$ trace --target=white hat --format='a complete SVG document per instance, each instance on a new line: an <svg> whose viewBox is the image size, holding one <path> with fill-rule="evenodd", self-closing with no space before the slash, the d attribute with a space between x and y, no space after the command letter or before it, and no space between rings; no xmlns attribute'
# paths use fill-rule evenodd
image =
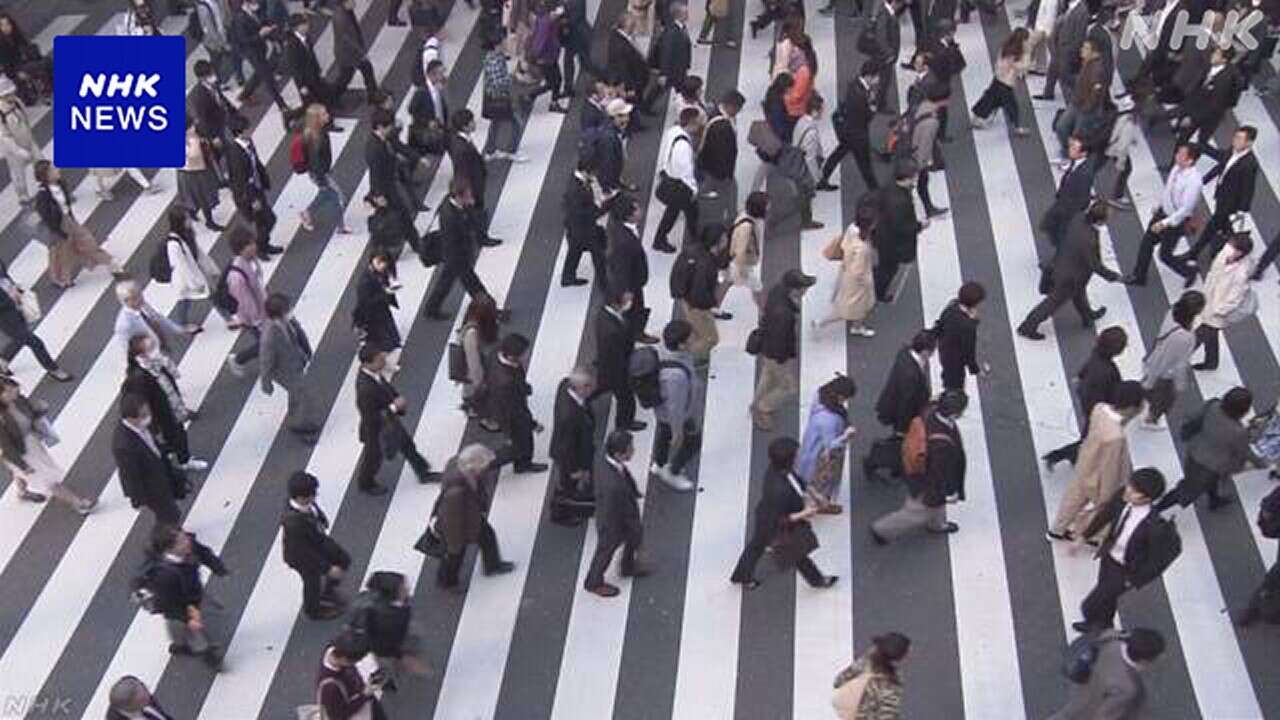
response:
<svg viewBox="0 0 1280 720"><path fill-rule="evenodd" d="M0 96L5 96L14 94L16 91L16 87L12 80L7 75L0 75Z"/></svg>
<svg viewBox="0 0 1280 720"><path fill-rule="evenodd" d="M632 104L628 103L624 100L620 98L614 98L608 102L605 108L606 112L610 117L614 117L624 115L628 115L632 112L633 108Z"/></svg>

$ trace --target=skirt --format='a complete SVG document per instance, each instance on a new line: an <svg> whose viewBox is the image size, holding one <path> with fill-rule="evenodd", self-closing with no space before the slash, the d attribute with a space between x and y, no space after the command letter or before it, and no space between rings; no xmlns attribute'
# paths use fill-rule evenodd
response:
<svg viewBox="0 0 1280 720"><path fill-rule="evenodd" d="M48 259L51 279L56 283L64 285L71 283L83 268L91 268L100 265L111 265L112 257L101 249L91 233L81 224L64 214L61 229L66 238L55 238L55 243L50 247Z"/></svg>
<svg viewBox="0 0 1280 720"><path fill-rule="evenodd" d="M35 436L27 436L26 449L24 460L29 467L31 471L23 471L8 462L4 463L15 477L21 477L25 482L29 491L45 495L51 495L55 487L61 484L65 477L65 471L56 464L43 444Z"/></svg>
<svg viewBox="0 0 1280 720"><path fill-rule="evenodd" d="M741 266L736 263L730 263L727 272L728 278L733 285L749 288L753 292L760 292L764 289L760 278L758 266Z"/></svg>
<svg viewBox="0 0 1280 720"><path fill-rule="evenodd" d="M192 213L207 209L211 211L219 204L219 183L217 175L213 170L207 168L202 170L192 171L180 170L177 174L177 190L176 205Z"/></svg>

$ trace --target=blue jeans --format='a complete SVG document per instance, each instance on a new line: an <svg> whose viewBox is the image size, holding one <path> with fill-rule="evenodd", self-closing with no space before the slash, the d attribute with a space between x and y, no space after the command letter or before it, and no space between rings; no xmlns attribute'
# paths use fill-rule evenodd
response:
<svg viewBox="0 0 1280 720"><path fill-rule="evenodd" d="M314 216L318 211L327 206L335 207L340 216L344 203L343 193L329 175L320 176L313 174L311 178L318 188L317 193L307 208L308 214Z"/></svg>
<svg viewBox="0 0 1280 720"><path fill-rule="evenodd" d="M501 127L505 125L510 127L511 136L509 153L516 153L528 118L513 107L511 118L491 122L483 150L483 154L489 154L496 149L498 133Z"/></svg>

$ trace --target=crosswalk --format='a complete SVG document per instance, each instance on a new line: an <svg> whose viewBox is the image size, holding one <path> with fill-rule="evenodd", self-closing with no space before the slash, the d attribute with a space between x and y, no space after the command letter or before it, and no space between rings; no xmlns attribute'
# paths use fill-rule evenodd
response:
<svg viewBox="0 0 1280 720"><path fill-rule="evenodd" d="M338 119L345 132L332 135L336 176L350 199L343 215L352 237L302 230L297 215L315 192L310 180L287 169L287 136L277 108L245 108L272 178L280 258L264 267L269 287L298 298L296 315L318 349L313 369L330 413L314 449L281 431L286 402L223 367L240 339L215 321L176 354L187 404L202 411L192 430L193 451L212 462L192 498L184 524L223 556L233 575L210 581L212 633L228 650L222 675L169 656L163 623L128 604L127 589L150 531L122 496L108 450L124 358L110 330L117 306L108 276L92 272L63 292L44 280L45 252L5 175L0 179L0 254L19 283L36 288L46 312L36 331L77 381L66 386L47 381L26 349L11 364L26 389L52 406L61 443L51 450L76 492L101 499L98 511L84 519L58 506L21 503L13 486L0 493L0 701L21 716L103 717L110 683L125 673L147 681L174 717L228 720L287 718L311 697L319 654L339 625L302 618L300 583L281 561L278 521L287 474L303 467L321 479L320 502L352 557L351 586L377 569L403 572L414 590L415 629L429 673L407 679L384 701L391 717L599 719L828 718L831 677L876 634L897 629L914 639L906 674L908 718L1046 718L1066 697L1058 658L1097 569L1091 560L1041 540L1070 472L1045 470L1036 458L1078 433L1071 381L1095 337L1065 313L1036 344L1011 330L1037 300L1036 267L1049 253L1033 229L1053 196L1051 107L1018 95L1033 135L1015 139L1000 116L987 130L968 129L964 113L990 81L993 55L1014 16L960 26L957 36L968 62L953 95L946 171L930 183L936 203L953 209L921 234L919 256L897 301L874 310L874 340L810 324L826 315L837 269L819 251L849 220L862 186L852 165L836 175L842 190L815 198L814 216L827 230L798 233L787 181L769 178L774 214L761 245L766 286L795 266L820 278L803 300L799 395L775 418L776 432L798 436L816 388L838 371L850 374L860 386L849 415L859 430L839 498L846 514L817 520L819 566L842 580L821 592L761 563L762 588L745 594L727 578L748 530L771 435L753 430L748 412L757 368L741 348L757 317L749 294L731 289L707 376L703 449L690 469L699 491L680 495L645 479L654 428L638 433L636 458L652 577L620 582L621 594L607 601L580 590L595 543L594 530L548 524L543 509L556 472L501 477L490 515L504 556L516 562L516 572L491 578L469 569L462 597L436 589L433 565L411 550L439 491L398 466L384 472L392 493L372 499L351 487L356 457L354 286L364 251L367 113ZM1236 629L1226 610L1241 607L1277 552L1252 523L1256 503L1273 485L1262 471L1235 477L1236 506L1177 513L1184 554L1160 582L1124 598L1121 622L1158 628L1171 646L1148 678L1149 718L1231 720L1280 716L1280 679L1271 657L1280 642L1276 628ZM993 374L969 381L970 407L961 424L968 454L967 501L947 509L962 531L943 540L873 545L867 522L901 502L901 488L866 483L856 460L880 432L871 409L895 351L944 307L965 279L986 285L978 345ZM591 364L599 291L556 283L564 253L560 195L574 161L578 116L549 113L541 99L520 142L530 163L490 165L491 232L505 243L482 254L476 270L494 297L514 314L509 329L532 338L533 414L550 425L555 386L574 364ZM438 466L467 442L488 440L457 410L459 390L448 378L443 348L460 323L431 323L418 312L434 273L411 258L401 263L398 326L406 341L398 383L410 404L407 423L425 457ZM1247 383L1264 409L1276 401L1280 320L1276 269L1267 269L1257 318L1226 332L1220 369L1198 374L1178 411ZM110 252L143 278L175 185L173 170L161 170L159 195L122 190L113 202L97 199L89 175L71 172L80 214ZM731 16L742 48L695 45L692 73L706 78L708 99L735 87L745 95L735 190L740 204L760 161L745 144L745 127L761 117L770 39L745 32L750 5ZM1118 363L1133 377L1181 280L1158 264L1153 288L1093 285L1089 295L1132 340ZM1170 136L1146 130L1132 158L1134 214L1115 213L1103 236L1105 262L1128 268L1163 185L1156 158L1169 157ZM1260 242L1280 231L1280 101L1247 93L1217 139L1223 145L1233 122L1256 125L1262 172L1250 228ZM376 74L405 108L419 31L386 26L387 2L356 0ZM452 107L481 108L479 10L457 2L441 35ZM821 63L816 86L831 108L862 60L854 49L858 20L812 15L808 26ZM1134 465L1154 465L1174 481L1182 474L1176 432L1131 432ZM655 181L659 119L629 143L627 176L645 189ZM677 313L665 288L672 257L655 253L650 259L652 332ZM114 33L117 16L57 15L37 36L45 47L57 33ZM600 46L625 0L589 0ZM452 171L446 158L430 169L425 203L438 208ZM171 313L176 299L171 287L151 283L145 293L156 309ZM199 229L196 241L221 262L229 255L222 236ZM37 109L32 122L47 158L52 156L51 118ZM315 45L323 68L334 65L332 30L326 27ZM653 201L643 223L651 231L663 208ZM706 8L694 2L688 26L699 28ZM537 456L546 457L549 432L536 437ZM836 143L826 120L820 123L828 152ZM675 120L669 103L660 115L662 129ZM187 71L205 52L192 47ZM915 44L904 22L903 47Z"/></svg>

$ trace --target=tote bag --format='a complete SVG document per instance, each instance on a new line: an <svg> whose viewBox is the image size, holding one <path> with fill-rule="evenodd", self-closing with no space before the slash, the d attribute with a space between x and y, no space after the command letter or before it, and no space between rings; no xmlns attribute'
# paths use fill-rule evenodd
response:
<svg viewBox="0 0 1280 720"><path fill-rule="evenodd" d="M872 675L869 671L865 671L835 689L831 701L837 717L841 720L856 720L858 716L858 709Z"/></svg>

